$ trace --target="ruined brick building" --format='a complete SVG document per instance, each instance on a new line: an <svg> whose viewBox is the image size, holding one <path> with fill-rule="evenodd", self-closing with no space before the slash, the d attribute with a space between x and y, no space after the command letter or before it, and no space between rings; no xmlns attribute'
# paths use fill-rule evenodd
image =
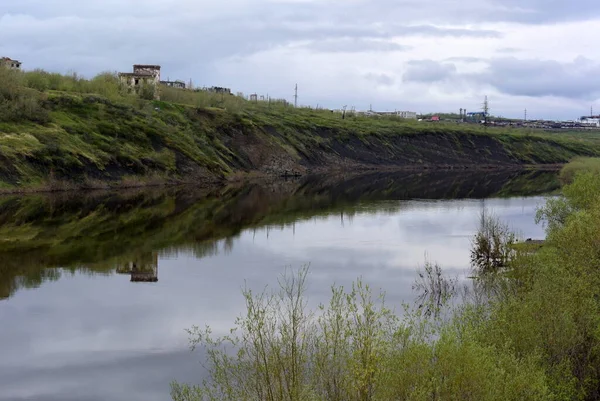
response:
<svg viewBox="0 0 600 401"><path fill-rule="evenodd" d="M172 81L166 80L168 81L160 81L160 84L170 87L176 88L179 89L186 89L186 83L180 80Z"/></svg>
<svg viewBox="0 0 600 401"><path fill-rule="evenodd" d="M122 83L136 92L145 85L150 85L154 86L154 96L157 101L160 97L159 88L161 67L158 65L133 65L133 73L119 73L119 77Z"/></svg>
<svg viewBox="0 0 600 401"><path fill-rule="evenodd" d="M20 69L22 64L20 61L11 59L11 58L6 57L2 57L1 59L0 57L0 66L12 69L16 69L16 70Z"/></svg>

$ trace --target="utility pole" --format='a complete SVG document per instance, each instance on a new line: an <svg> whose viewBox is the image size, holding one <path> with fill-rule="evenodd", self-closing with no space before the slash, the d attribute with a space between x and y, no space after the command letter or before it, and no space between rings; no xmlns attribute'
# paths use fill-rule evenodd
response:
<svg viewBox="0 0 600 401"><path fill-rule="evenodd" d="M294 103L294 107L297 108L298 92L298 86L296 83L295 88L295 93L294 97L295 101Z"/></svg>
<svg viewBox="0 0 600 401"><path fill-rule="evenodd" d="M527 119L527 109L525 109L524 114L524 120L526 123Z"/></svg>
<svg viewBox="0 0 600 401"><path fill-rule="evenodd" d="M484 101L482 109L484 114L484 125L486 126L488 125L488 121L489 105L488 98L486 94Z"/></svg>

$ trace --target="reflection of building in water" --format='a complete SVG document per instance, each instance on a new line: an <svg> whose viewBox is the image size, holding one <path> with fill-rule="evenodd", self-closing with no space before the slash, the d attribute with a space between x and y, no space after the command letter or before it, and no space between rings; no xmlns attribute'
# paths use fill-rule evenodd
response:
<svg viewBox="0 0 600 401"><path fill-rule="evenodd" d="M158 253L148 253L143 255L136 257L131 261L117 267L117 273L122 274L129 274L131 277L131 282L158 282Z"/></svg>

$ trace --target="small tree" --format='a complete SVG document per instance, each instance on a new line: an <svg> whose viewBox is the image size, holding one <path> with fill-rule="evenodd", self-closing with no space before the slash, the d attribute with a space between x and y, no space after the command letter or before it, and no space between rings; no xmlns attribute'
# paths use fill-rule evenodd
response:
<svg viewBox="0 0 600 401"><path fill-rule="evenodd" d="M501 222L496 216L488 214L483 210L480 217L480 227L474 238L471 251L471 265L481 273L497 272L507 267L514 253L512 246L515 242L517 236L511 232L507 225Z"/></svg>

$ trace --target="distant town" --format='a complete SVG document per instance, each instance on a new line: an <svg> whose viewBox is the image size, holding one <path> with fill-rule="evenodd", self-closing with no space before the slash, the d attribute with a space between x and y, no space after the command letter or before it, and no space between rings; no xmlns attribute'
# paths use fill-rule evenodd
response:
<svg viewBox="0 0 600 401"><path fill-rule="evenodd" d="M470 124L479 124L498 127L514 127L549 130L600 130L600 115L594 115L591 109L589 115L582 116L575 120L557 121L551 120L527 119L527 110L525 110L523 119L511 119L494 116L489 112L489 104L486 96L479 111L469 112L461 107L457 113L442 113L422 114L412 111L403 110L385 111L377 111L372 109L361 111L346 106L340 109L328 109L333 113L339 113L343 116L349 115L370 116L393 116L398 118L423 122L446 122ZM151 65L135 64L131 72L122 72L117 74L122 83L134 91L147 85L152 85L158 88L164 86L181 90L200 91L205 91L234 96L232 89L218 86L195 88L190 80L187 84L184 80L161 80L161 65ZM7 57L0 57L0 67L20 70L23 62ZM271 101L270 97L255 93L248 95L239 92L234 94L254 102ZM298 88L296 85L293 105L297 107ZM154 95L155 99L160 100L160 90L156 90Z"/></svg>

